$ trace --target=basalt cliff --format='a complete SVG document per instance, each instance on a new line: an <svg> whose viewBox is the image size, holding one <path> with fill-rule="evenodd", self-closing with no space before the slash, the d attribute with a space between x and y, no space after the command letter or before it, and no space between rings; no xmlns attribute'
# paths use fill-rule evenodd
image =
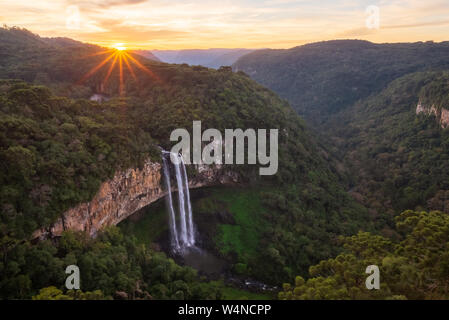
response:
<svg viewBox="0 0 449 320"><path fill-rule="evenodd" d="M162 165L148 159L141 169L135 168L117 172L113 178L103 183L94 198L89 202L80 204L63 213L60 218L50 227L37 230L33 234L33 238L44 238L58 236L65 230L85 231L94 238L99 230L104 227L117 224L142 208L165 196L168 192L163 188L162 175ZM195 167L195 174L189 180L189 188L196 188L215 185L237 183L239 179L238 175L219 166L212 166L200 165Z"/></svg>
<svg viewBox="0 0 449 320"><path fill-rule="evenodd" d="M431 115L436 117L437 121L441 126L443 129L448 127L449 125L449 109L443 108L438 109L434 106L436 105L430 105L432 106L425 105L420 101L417 106L416 110L416 114L424 114L429 116Z"/></svg>

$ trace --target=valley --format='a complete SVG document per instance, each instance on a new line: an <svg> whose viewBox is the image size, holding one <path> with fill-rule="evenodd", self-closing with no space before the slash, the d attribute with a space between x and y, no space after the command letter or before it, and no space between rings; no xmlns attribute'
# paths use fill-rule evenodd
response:
<svg viewBox="0 0 449 320"><path fill-rule="evenodd" d="M448 127L449 93L449 43L376 44L355 39L314 43L289 49L245 51L230 68L165 63L147 53L105 48L63 38L44 38L20 28L0 28L0 231L1 261L0 298L7 299L73 298L73 293L64 289L65 266L74 264L80 267L83 298L90 299L288 299L448 299L449 266L449 135ZM162 150L170 150L174 144L169 135L180 127L190 136L196 136L192 125L199 120L203 129L279 130L277 173L261 176L258 167L249 162L202 166L185 164L169 166ZM382 271L381 290L367 291L364 284L367 265L379 265Z"/></svg>
<svg viewBox="0 0 449 320"><path fill-rule="evenodd" d="M174 50L165 50L143 51L144 56L149 53L154 56L158 57L161 62L180 64L185 63L191 65L200 65L205 67L217 69L223 66L230 66L241 57L253 51L252 49L222 49L216 48L218 49L196 49Z"/></svg>
<svg viewBox="0 0 449 320"><path fill-rule="evenodd" d="M239 216L247 214L248 210L243 210L234 205L230 212L222 207L224 203L246 205L245 195L241 196L242 190L228 187L210 187L191 191L193 218L197 231L196 246L187 249L181 254L173 253L170 243L170 232L165 200L161 200L139 211L118 225L125 236L135 236L138 242L164 252L178 263L198 270L199 274L213 281L218 281L227 285L222 290L235 297L259 298L274 298L277 290L276 286L268 286L251 279L252 274L245 263L239 261L254 260L259 249L257 245L261 232L256 230L252 231L254 240L249 242L247 233L253 229L249 219L246 224L240 221L249 218ZM219 208L215 209L209 204L219 199L223 202ZM254 209L249 211L257 218L257 213ZM239 256L238 252L248 254L244 257ZM229 244L223 249L224 241ZM235 198L241 199L235 203Z"/></svg>

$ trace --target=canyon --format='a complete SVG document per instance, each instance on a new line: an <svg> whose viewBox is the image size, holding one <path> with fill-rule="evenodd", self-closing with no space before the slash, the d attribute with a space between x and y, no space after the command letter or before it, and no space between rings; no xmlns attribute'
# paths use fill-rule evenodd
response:
<svg viewBox="0 0 449 320"><path fill-rule="evenodd" d="M142 168L130 168L126 170L116 172L113 178L103 183L91 201L77 205L63 213L60 218L49 227L36 230L32 235L32 239L42 239L59 236L66 230L81 231L88 233L91 237L95 237L100 229L117 224L139 210L164 197L169 192L163 187L162 174L162 165L147 158ZM195 174L188 181L189 189L224 184L234 184L239 182L239 175L220 166L194 165ZM177 190L172 187L172 192Z"/></svg>

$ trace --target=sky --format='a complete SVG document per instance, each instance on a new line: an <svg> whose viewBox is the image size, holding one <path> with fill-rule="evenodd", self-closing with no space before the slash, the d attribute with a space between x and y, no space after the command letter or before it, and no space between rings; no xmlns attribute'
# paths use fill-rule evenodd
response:
<svg viewBox="0 0 449 320"><path fill-rule="evenodd" d="M193 1L185 0L32 0L0 0L0 24L23 27L37 34L48 37L68 37L85 42L93 43L108 47L121 43L129 49L182 49L195 48L199 49L214 48L288 48L311 42L336 39L363 39L378 43L392 42L439 41L449 41L449 0L246 0Z"/></svg>

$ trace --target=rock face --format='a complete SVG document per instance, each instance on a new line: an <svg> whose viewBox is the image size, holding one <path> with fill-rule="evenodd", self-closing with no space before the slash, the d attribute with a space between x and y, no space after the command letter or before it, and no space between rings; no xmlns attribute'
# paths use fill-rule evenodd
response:
<svg viewBox="0 0 449 320"><path fill-rule="evenodd" d="M419 102L416 109L416 114L424 114L429 116L431 115L436 117L438 122L441 126L443 128L445 128L449 126L449 110L444 108L441 108L441 110L437 110L437 108L433 105L429 107Z"/></svg>
<svg viewBox="0 0 449 320"><path fill-rule="evenodd" d="M102 184L98 192L90 202L81 204L63 213L61 218L57 221L48 229L40 229L33 233L33 238L44 238L54 236L59 236L65 230L87 231L93 238L100 229L106 226L115 225L140 209L152 203L165 196L167 192L164 188L161 180L162 174L162 167L160 163L154 162L147 160L142 169L138 169L132 168L125 171L117 172L112 180L107 181ZM239 177L235 173L225 170L218 166L203 166L195 166L196 173L192 179L189 179L189 188L195 188L223 184L238 183Z"/></svg>
<svg viewBox="0 0 449 320"><path fill-rule="evenodd" d="M440 122L443 128L445 128L449 126L449 110L444 108L443 108L441 112L441 118Z"/></svg>

